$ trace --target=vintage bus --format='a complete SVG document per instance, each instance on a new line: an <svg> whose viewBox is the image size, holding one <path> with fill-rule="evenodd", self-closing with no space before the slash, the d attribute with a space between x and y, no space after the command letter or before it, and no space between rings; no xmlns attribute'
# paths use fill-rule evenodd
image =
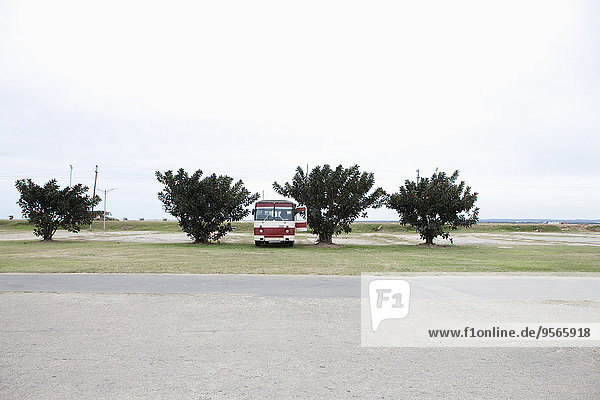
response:
<svg viewBox="0 0 600 400"><path fill-rule="evenodd" d="M306 212L306 207L297 207L293 202L286 200L261 200L256 203L252 213L254 217L254 241L257 246L265 244L286 244L290 246L294 245L296 232L307 231Z"/></svg>

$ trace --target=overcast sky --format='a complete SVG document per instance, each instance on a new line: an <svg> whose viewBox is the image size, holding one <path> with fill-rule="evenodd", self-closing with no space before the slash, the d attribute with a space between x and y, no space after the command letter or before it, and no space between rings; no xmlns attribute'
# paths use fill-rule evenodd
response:
<svg viewBox="0 0 600 400"><path fill-rule="evenodd" d="M92 186L94 166L99 164L99 189L117 188L109 194L108 208L116 217L153 218L163 217L154 171L182 168L227 174L244 181L249 189L273 198L272 182L290 180L297 165L354 164L375 173L376 184L391 193L420 169L422 175L459 169L462 178L478 192L481 218L600 218L600 2L594 1L347 1L339 2L189 1L0 1L0 218L19 214L14 180L32 176L39 184L56 177L61 185L68 184L70 164L74 169L73 180ZM388 209L369 213L372 219L394 219L397 215Z"/></svg>

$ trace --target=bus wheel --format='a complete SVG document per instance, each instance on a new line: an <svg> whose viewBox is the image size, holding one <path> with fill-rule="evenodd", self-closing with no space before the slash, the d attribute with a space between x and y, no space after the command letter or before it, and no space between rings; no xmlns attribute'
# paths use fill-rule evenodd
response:
<svg viewBox="0 0 600 400"><path fill-rule="evenodd" d="M289 242L287 243L289 247L292 247L294 245L294 241Z"/></svg>

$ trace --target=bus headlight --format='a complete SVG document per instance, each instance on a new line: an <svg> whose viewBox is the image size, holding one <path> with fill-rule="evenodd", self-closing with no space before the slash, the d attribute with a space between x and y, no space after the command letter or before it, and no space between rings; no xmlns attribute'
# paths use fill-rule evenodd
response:
<svg viewBox="0 0 600 400"><path fill-rule="evenodd" d="M265 232L264 231L261 227L259 230L259 234L260 232L261 234Z"/></svg>
<svg viewBox="0 0 600 400"><path fill-rule="evenodd" d="M285 231L286 234L289 234L290 232L290 230L286 228Z"/></svg>

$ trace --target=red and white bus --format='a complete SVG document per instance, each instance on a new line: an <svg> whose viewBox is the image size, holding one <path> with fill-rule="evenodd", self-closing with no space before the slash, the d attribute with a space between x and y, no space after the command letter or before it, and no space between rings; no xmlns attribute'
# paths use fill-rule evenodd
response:
<svg viewBox="0 0 600 400"><path fill-rule="evenodd" d="M293 202L285 200L261 200L256 203L252 213L254 217L254 241L257 246L265 244L286 244L290 246L294 244L296 232L307 231L306 212L306 207L296 207Z"/></svg>

